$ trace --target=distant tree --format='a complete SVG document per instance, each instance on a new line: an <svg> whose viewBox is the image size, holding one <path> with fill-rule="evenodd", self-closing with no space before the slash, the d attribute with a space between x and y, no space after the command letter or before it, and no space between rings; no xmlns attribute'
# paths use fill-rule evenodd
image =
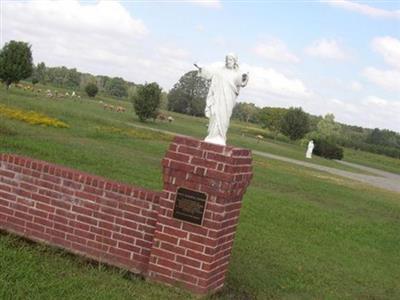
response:
<svg viewBox="0 0 400 300"><path fill-rule="evenodd" d="M46 67L44 62L41 62L35 67L33 73L33 77L37 79L40 83L45 84L46 82Z"/></svg>
<svg viewBox="0 0 400 300"><path fill-rule="evenodd" d="M80 78L79 87L84 90L86 86L90 83L95 83L98 88L100 91L100 87L98 86L97 79L96 77L90 74L86 73L80 73Z"/></svg>
<svg viewBox="0 0 400 300"><path fill-rule="evenodd" d="M165 110L169 109L168 108L168 93L167 93L163 91L162 90L160 104L160 109Z"/></svg>
<svg viewBox="0 0 400 300"><path fill-rule="evenodd" d="M291 107L283 117L281 121L280 127L280 131L287 136L292 140L296 140L302 138L309 130L309 119L308 115L303 111L301 107L297 108Z"/></svg>
<svg viewBox="0 0 400 300"><path fill-rule="evenodd" d="M65 84L65 78L64 80L65 76L66 78L67 68L63 66L61 67L57 67L47 68L47 74L49 83L50 83L57 86L63 86L64 82Z"/></svg>
<svg viewBox="0 0 400 300"><path fill-rule="evenodd" d="M96 76L97 86L98 86L100 91L104 91L106 90L106 86L108 81L112 79L111 78L107 76L99 75L100 76Z"/></svg>
<svg viewBox="0 0 400 300"><path fill-rule="evenodd" d="M267 128L269 129L276 134L279 132L281 125L282 120L285 115L288 111L288 109L275 107L264 107L259 111L258 118L260 123L263 128Z"/></svg>
<svg viewBox="0 0 400 300"><path fill-rule="evenodd" d="M105 89L106 92L112 96L114 96L122 98L127 96L128 95L126 83L123 79L118 77L114 77L106 82Z"/></svg>
<svg viewBox="0 0 400 300"><path fill-rule="evenodd" d="M72 69L67 69L66 75L65 77L63 86L70 88L78 88L80 84L81 78L81 73L80 73L74 68Z"/></svg>
<svg viewBox="0 0 400 300"><path fill-rule="evenodd" d="M16 83L23 79L27 78L32 75L33 69L31 47L28 43L16 41L10 41L4 45L4 46L0 51L0 80L5 84L8 90L11 83Z"/></svg>
<svg viewBox="0 0 400 300"><path fill-rule="evenodd" d="M136 85L130 85L127 90L128 98L130 99L134 99L132 98L136 95L138 86Z"/></svg>
<svg viewBox="0 0 400 300"><path fill-rule="evenodd" d="M238 104L237 102L233 109L232 116L233 119L237 119L246 122L256 123L259 121L258 116L258 114L260 110L259 106L258 108L254 103L250 103L240 102Z"/></svg>
<svg viewBox="0 0 400 300"><path fill-rule="evenodd" d="M179 80L174 86L171 90L168 95L168 110L195 116L204 116L204 112L209 85L208 81L202 78L197 75L197 71L190 71L182 76Z"/></svg>
<svg viewBox="0 0 400 300"><path fill-rule="evenodd" d="M321 116L317 116L309 114L310 127L310 131L316 131L317 129L317 127L318 123L324 118Z"/></svg>
<svg viewBox="0 0 400 300"><path fill-rule="evenodd" d="M366 142L372 144L376 144L378 145L382 143L383 141L383 135L381 131L377 128L375 128L367 137Z"/></svg>
<svg viewBox="0 0 400 300"><path fill-rule="evenodd" d="M324 140L328 141L332 144L336 144L337 140L341 134L341 125L335 122L335 118L333 114L327 114L318 122L317 127L317 132L318 136Z"/></svg>
<svg viewBox="0 0 400 300"><path fill-rule="evenodd" d="M97 95L98 91L98 88L96 84L94 83L88 83L85 88L85 91L89 97L93 98Z"/></svg>
<svg viewBox="0 0 400 300"><path fill-rule="evenodd" d="M32 84L34 85L38 83L39 81L37 77L35 76L33 76L31 80Z"/></svg>
<svg viewBox="0 0 400 300"><path fill-rule="evenodd" d="M157 83L153 82L154 83L147 83L144 85L137 86L137 90L132 100L135 112L141 122L143 122L148 119L151 118L155 119L157 115L160 104L161 96L161 89Z"/></svg>
<svg viewBox="0 0 400 300"><path fill-rule="evenodd" d="M367 143L372 144L385 146L392 147L396 147L400 148L400 135L397 133L393 131L387 130L386 129L382 130L376 128L370 132L367 137L366 140Z"/></svg>

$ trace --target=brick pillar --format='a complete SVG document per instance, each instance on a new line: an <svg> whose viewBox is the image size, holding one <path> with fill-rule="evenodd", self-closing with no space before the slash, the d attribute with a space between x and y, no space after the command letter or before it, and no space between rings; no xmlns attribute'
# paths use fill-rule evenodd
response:
<svg viewBox="0 0 400 300"><path fill-rule="evenodd" d="M164 179L164 188L159 203L159 212L149 266L149 277L153 280L179 286L183 286L193 292L199 294L212 293L223 287L230 257L244 193L252 178L251 155L250 150L212 144L191 138L176 136L170 146L162 162Z"/></svg>

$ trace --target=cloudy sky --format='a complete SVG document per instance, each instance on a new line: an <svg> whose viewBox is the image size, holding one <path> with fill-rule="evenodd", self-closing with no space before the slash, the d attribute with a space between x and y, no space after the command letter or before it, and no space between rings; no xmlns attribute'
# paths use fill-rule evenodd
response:
<svg viewBox="0 0 400 300"><path fill-rule="evenodd" d="M400 132L400 1L353 1L343 0L321 1L242 1L228 0L192 1L188 0L162 1L80 1L76 0L60 1L34 0L28 1L0 0L1 16L1 27L0 46L13 39L26 41L31 44L35 63L43 61L49 66L61 66L74 67L83 72L121 77L137 83L157 81L167 92L184 73L193 69L192 64L207 65L222 62L226 53L235 52L239 57L239 62L242 70L250 73L250 81L239 97L239 101L252 102L261 107L268 106L283 107L302 106L305 111L319 115L334 113L339 122L373 128L386 128Z"/></svg>

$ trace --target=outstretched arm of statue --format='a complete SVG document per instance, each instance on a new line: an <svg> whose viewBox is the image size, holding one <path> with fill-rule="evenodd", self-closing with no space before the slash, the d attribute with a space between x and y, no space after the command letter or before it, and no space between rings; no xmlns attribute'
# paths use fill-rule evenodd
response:
<svg viewBox="0 0 400 300"><path fill-rule="evenodd" d="M192 64L198 69L198 75L208 80L210 80L212 78L213 74L211 70L208 69L210 68L204 68L197 65L197 63Z"/></svg>

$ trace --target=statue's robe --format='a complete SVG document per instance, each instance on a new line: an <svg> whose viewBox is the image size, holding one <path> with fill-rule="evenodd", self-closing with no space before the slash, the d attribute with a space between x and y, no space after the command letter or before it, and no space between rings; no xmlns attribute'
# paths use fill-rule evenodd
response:
<svg viewBox="0 0 400 300"><path fill-rule="evenodd" d="M312 158L312 153L314 148L314 144L311 140L308 144L308 147L306 153L306 158Z"/></svg>
<svg viewBox="0 0 400 300"><path fill-rule="evenodd" d="M205 111L206 118L209 118L208 135L204 141L222 145L226 145L226 135L229 125L230 118L242 83L242 74L236 69L227 69L225 66L217 69L202 68L199 73L200 76L211 81L211 83L207 97Z"/></svg>

